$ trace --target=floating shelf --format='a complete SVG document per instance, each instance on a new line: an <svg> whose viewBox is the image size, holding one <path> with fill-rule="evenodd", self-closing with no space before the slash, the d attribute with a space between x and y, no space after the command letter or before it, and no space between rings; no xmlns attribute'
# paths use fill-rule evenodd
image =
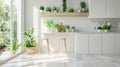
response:
<svg viewBox="0 0 120 67"><path fill-rule="evenodd" d="M55 13L51 12L52 13L39 13L39 16L42 17L88 17L89 13L85 13L77 12L72 13L68 12L59 12Z"/></svg>

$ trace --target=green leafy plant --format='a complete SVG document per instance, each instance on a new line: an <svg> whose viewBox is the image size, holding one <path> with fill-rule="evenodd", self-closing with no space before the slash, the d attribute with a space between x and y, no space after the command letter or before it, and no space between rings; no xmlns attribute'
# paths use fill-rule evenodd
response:
<svg viewBox="0 0 120 67"><path fill-rule="evenodd" d="M52 26L56 29L60 29L61 25L60 27L60 24L57 24L57 23Z"/></svg>
<svg viewBox="0 0 120 67"><path fill-rule="evenodd" d="M65 0L63 0L62 9L63 7L63 11L64 13L67 9L67 1Z"/></svg>
<svg viewBox="0 0 120 67"><path fill-rule="evenodd" d="M75 32L75 26L72 26L72 32Z"/></svg>
<svg viewBox="0 0 120 67"><path fill-rule="evenodd" d="M14 39L12 42L12 51L17 51L21 44L20 42L19 44L17 40L17 43Z"/></svg>
<svg viewBox="0 0 120 67"><path fill-rule="evenodd" d="M75 29L75 26L72 26L72 29Z"/></svg>
<svg viewBox="0 0 120 67"><path fill-rule="evenodd" d="M102 30L102 27L100 26L96 29Z"/></svg>
<svg viewBox="0 0 120 67"><path fill-rule="evenodd" d="M53 9L53 11L58 11L58 8L54 6Z"/></svg>
<svg viewBox="0 0 120 67"><path fill-rule="evenodd" d="M53 20L45 20L45 23L44 23L47 28L51 28L53 26L54 22Z"/></svg>
<svg viewBox="0 0 120 67"><path fill-rule="evenodd" d="M44 6L39 6L41 7L38 9L43 10L45 9Z"/></svg>
<svg viewBox="0 0 120 67"><path fill-rule="evenodd" d="M59 7L55 7L55 5L52 9L52 10L57 12L61 9Z"/></svg>
<svg viewBox="0 0 120 67"><path fill-rule="evenodd" d="M34 36L33 37L34 29L35 28L30 28L29 30L23 33L25 37L25 42L24 43L25 47L29 48L30 47L35 47L36 46L36 42Z"/></svg>
<svg viewBox="0 0 120 67"><path fill-rule="evenodd" d="M80 4L81 8L86 8L86 2L85 1L81 1Z"/></svg>
<svg viewBox="0 0 120 67"><path fill-rule="evenodd" d="M65 29L70 29L70 27L71 26L67 25L66 24Z"/></svg>
<svg viewBox="0 0 120 67"><path fill-rule="evenodd" d="M74 10L75 9L71 8L70 7L69 12L74 12Z"/></svg>
<svg viewBox="0 0 120 67"><path fill-rule="evenodd" d="M102 29L105 30L110 30L111 29L111 25L110 25L104 24L106 25L103 25Z"/></svg>
<svg viewBox="0 0 120 67"><path fill-rule="evenodd" d="M9 36L10 32L10 28L8 26L7 21L3 20L0 20L0 44L3 44L7 46L7 48L8 50L10 45L8 44L10 44L10 40Z"/></svg>
<svg viewBox="0 0 120 67"><path fill-rule="evenodd" d="M51 12L52 10L52 8L50 7L46 7L46 12Z"/></svg>

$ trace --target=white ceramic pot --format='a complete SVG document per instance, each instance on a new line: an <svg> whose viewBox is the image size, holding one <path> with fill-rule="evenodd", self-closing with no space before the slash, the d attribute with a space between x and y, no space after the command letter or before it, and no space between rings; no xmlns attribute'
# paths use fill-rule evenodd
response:
<svg viewBox="0 0 120 67"><path fill-rule="evenodd" d="M52 13L50 11L46 11L48 13Z"/></svg>
<svg viewBox="0 0 120 67"><path fill-rule="evenodd" d="M81 12L81 10L78 10L78 12Z"/></svg>
<svg viewBox="0 0 120 67"><path fill-rule="evenodd" d="M66 32L69 32L69 29L66 29Z"/></svg>
<svg viewBox="0 0 120 67"><path fill-rule="evenodd" d="M104 32L108 32L108 30L104 30Z"/></svg>
<svg viewBox="0 0 120 67"><path fill-rule="evenodd" d="M75 32L75 29L72 29L72 32Z"/></svg>
<svg viewBox="0 0 120 67"><path fill-rule="evenodd" d="M85 8L81 8L81 12L85 12Z"/></svg>
<svg viewBox="0 0 120 67"><path fill-rule="evenodd" d="M53 29L51 28L47 28L47 32L53 32Z"/></svg>
<svg viewBox="0 0 120 67"><path fill-rule="evenodd" d="M57 11L52 11L55 13L59 12L56 10Z"/></svg>
<svg viewBox="0 0 120 67"><path fill-rule="evenodd" d="M55 32L59 32L59 30L57 29L55 29Z"/></svg>
<svg viewBox="0 0 120 67"><path fill-rule="evenodd" d="M40 13L43 13L44 11L45 10L40 10Z"/></svg>
<svg viewBox="0 0 120 67"><path fill-rule="evenodd" d="M98 30L96 31L101 32L103 31L98 29Z"/></svg>

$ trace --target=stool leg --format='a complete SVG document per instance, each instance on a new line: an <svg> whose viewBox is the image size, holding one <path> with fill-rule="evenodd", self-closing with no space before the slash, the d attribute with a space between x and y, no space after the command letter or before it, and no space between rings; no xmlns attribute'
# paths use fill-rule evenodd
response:
<svg viewBox="0 0 120 67"><path fill-rule="evenodd" d="M66 39L64 39L65 51L66 53L67 51Z"/></svg>
<svg viewBox="0 0 120 67"><path fill-rule="evenodd" d="M57 51L57 55L59 51L60 40L58 40Z"/></svg>
<svg viewBox="0 0 120 67"><path fill-rule="evenodd" d="M47 40L48 52L49 55L50 53L49 41Z"/></svg>
<svg viewBox="0 0 120 67"><path fill-rule="evenodd" d="M42 53L42 48L43 40L40 40L40 53Z"/></svg>

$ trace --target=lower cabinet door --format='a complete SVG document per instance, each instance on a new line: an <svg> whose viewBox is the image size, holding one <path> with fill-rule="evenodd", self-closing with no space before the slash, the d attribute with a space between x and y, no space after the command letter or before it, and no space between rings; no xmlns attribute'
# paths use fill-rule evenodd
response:
<svg viewBox="0 0 120 67"><path fill-rule="evenodd" d="M120 33L115 33L115 54L116 56L120 56Z"/></svg>
<svg viewBox="0 0 120 67"><path fill-rule="evenodd" d="M79 55L88 55L88 34L76 34L76 54Z"/></svg>
<svg viewBox="0 0 120 67"><path fill-rule="evenodd" d="M115 45L115 40L114 33L103 33L102 36L102 55L114 55L114 48L115 50L114 45L115 47L114 43Z"/></svg>
<svg viewBox="0 0 120 67"><path fill-rule="evenodd" d="M89 34L89 55L101 55L101 33L97 33L99 34Z"/></svg>

